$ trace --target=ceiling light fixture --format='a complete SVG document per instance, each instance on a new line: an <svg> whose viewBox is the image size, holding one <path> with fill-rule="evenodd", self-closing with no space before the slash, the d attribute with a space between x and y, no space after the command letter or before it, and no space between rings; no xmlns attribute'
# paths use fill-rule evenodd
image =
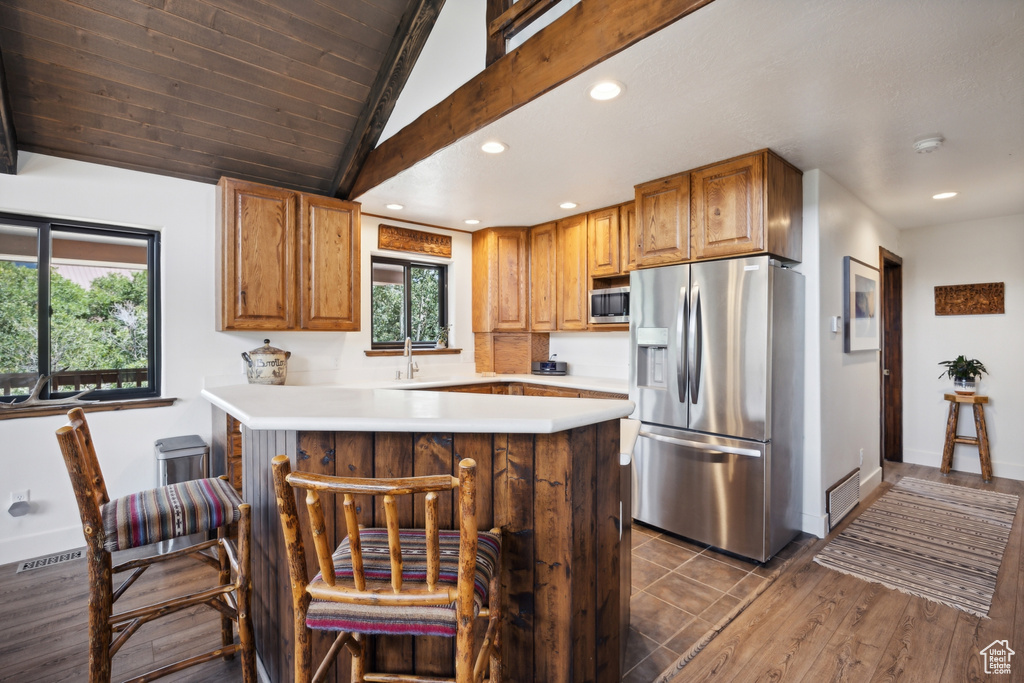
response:
<svg viewBox="0 0 1024 683"><path fill-rule="evenodd" d="M400 204L395 203L391 203L386 205L386 208L390 210L400 210L404 209L404 206Z"/></svg>
<svg viewBox="0 0 1024 683"><path fill-rule="evenodd" d="M938 200L952 198L958 194L957 192L944 192L936 194L931 198Z"/></svg>
<svg viewBox="0 0 1024 683"><path fill-rule="evenodd" d="M476 225L480 223L481 222L477 219L466 219L464 222L469 225Z"/></svg>
<svg viewBox="0 0 1024 683"><path fill-rule="evenodd" d="M504 152L508 146L498 141L487 141L481 147L482 151L491 154L498 154Z"/></svg>
<svg viewBox="0 0 1024 683"><path fill-rule="evenodd" d="M589 94L592 99L600 101L605 101L613 99L620 95L624 91L624 86L618 82L610 80L601 81L591 86L589 90Z"/></svg>
<svg viewBox="0 0 1024 683"><path fill-rule="evenodd" d="M564 202L559 205L561 209L573 209L577 207L578 206L576 203L572 202Z"/></svg>
<svg viewBox="0 0 1024 683"><path fill-rule="evenodd" d="M928 154L938 149L945 142L944 137L940 134L929 134L918 138L914 141L913 146L914 150L920 154Z"/></svg>

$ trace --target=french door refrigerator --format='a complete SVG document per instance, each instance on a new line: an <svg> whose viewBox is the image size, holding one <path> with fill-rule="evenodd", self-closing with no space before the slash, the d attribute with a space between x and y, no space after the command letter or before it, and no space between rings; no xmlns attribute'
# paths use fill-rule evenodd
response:
<svg viewBox="0 0 1024 683"><path fill-rule="evenodd" d="M633 416L643 422L633 457L632 498L634 519L653 526L763 563L789 542L800 529L803 425L803 346L804 288L802 275L763 255L632 271L631 277L630 362L630 397L637 405Z"/></svg>

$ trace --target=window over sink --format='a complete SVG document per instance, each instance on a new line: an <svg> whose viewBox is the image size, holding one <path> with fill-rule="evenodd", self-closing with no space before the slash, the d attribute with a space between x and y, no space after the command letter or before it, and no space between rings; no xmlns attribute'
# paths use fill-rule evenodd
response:
<svg viewBox="0 0 1024 683"><path fill-rule="evenodd" d="M159 396L159 232L149 230L0 214L0 402L28 398L40 375L53 375L38 397L42 399L64 398L89 389L88 400L118 400Z"/></svg>
<svg viewBox="0 0 1024 683"><path fill-rule="evenodd" d="M375 349L402 348L406 337L410 338L414 347L425 348L434 347L442 330L447 330L447 265L373 256L371 260L372 271L371 304L371 346Z"/></svg>

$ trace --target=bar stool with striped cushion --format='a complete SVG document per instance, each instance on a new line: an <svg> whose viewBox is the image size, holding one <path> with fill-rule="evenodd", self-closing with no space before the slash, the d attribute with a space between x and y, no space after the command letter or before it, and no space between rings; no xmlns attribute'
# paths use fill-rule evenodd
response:
<svg viewBox="0 0 1024 683"><path fill-rule="evenodd" d="M225 479L203 479L161 487L110 500L83 409L77 407L68 412L69 423L56 432L75 493L86 539L90 587L89 610L89 682L106 683L111 680L111 661L114 655L143 624L197 605L206 605L221 613L221 643L209 651L160 668L133 680L152 680L216 658L229 659L241 651L243 682L256 682L254 641L248 615L251 592L250 565L250 510ZM200 587L190 586L190 592L140 608L113 614L113 605L149 566L186 557L194 558L216 571L216 582ZM161 555L157 554L112 565L111 554L197 533L215 531L217 538ZM116 590L113 586L113 574L132 572ZM229 539L228 528L237 522L237 546ZM239 643L235 644L232 623L238 624Z"/></svg>
<svg viewBox="0 0 1024 683"><path fill-rule="evenodd" d="M449 681L468 683L483 680L486 673L492 683L500 680L500 533L478 531L476 519L476 464L471 458L460 461L458 478L444 475L389 479L346 478L292 471L287 455L273 458L275 488L287 549L294 615L295 683L323 680L331 664L344 647L352 654L351 680L400 682ZM370 635L446 636L455 638L455 678L424 677L413 674L370 673L366 669L366 639ZM326 524L320 494L342 495L348 536L333 551L326 538ZM397 496L425 493L425 529L399 528ZM310 579L293 488L305 489L309 526L320 571ZM355 495L383 496L386 528L359 528ZM438 522L438 492L458 490L459 530L440 530ZM338 632L327 655L314 672L311 648L312 630ZM477 618L489 621L479 647L475 647L474 626Z"/></svg>

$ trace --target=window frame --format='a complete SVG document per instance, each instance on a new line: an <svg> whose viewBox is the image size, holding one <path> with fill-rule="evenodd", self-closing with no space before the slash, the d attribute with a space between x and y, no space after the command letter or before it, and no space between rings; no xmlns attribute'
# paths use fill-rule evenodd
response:
<svg viewBox="0 0 1024 683"><path fill-rule="evenodd" d="M52 305L50 300L51 236L54 231L99 236L130 237L144 241L147 251L147 318L149 325L147 336L147 386L143 388L97 389L87 393L83 400L108 402L135 399L161 398L162 385L161 370L162 347L161 342L162 334L160 254L161 234L158 230L64 219L57 219L0 212L0 221L12 225L36 229L37 286L38 366L35 371L47 376L51 361L50 352ZM52 391L49 381L42 389L39 398L44 400L70 398L79 391ZM0 401L18 404L28 395L0 396Z"/></svg>
<svg viewBox="0 0 1024 683"><path fill-rule="evenodd" d="M404 295L403 300L404 311L403 320L405 336L409 334L408 328L411 310L411 271L414 267L435 269L439 272L439 292L438 297L439 329L449 325L448 314L448 279L449 263L406 259L388 256L380 256L371 254L370 275L370 334L371 350L404 349L404 341L388 342L374 342L373 337L374 324L373 311L373 270L376 263L402 266ZM411 343L414 349L429 349L436 347L436 339Z"/></svg>

